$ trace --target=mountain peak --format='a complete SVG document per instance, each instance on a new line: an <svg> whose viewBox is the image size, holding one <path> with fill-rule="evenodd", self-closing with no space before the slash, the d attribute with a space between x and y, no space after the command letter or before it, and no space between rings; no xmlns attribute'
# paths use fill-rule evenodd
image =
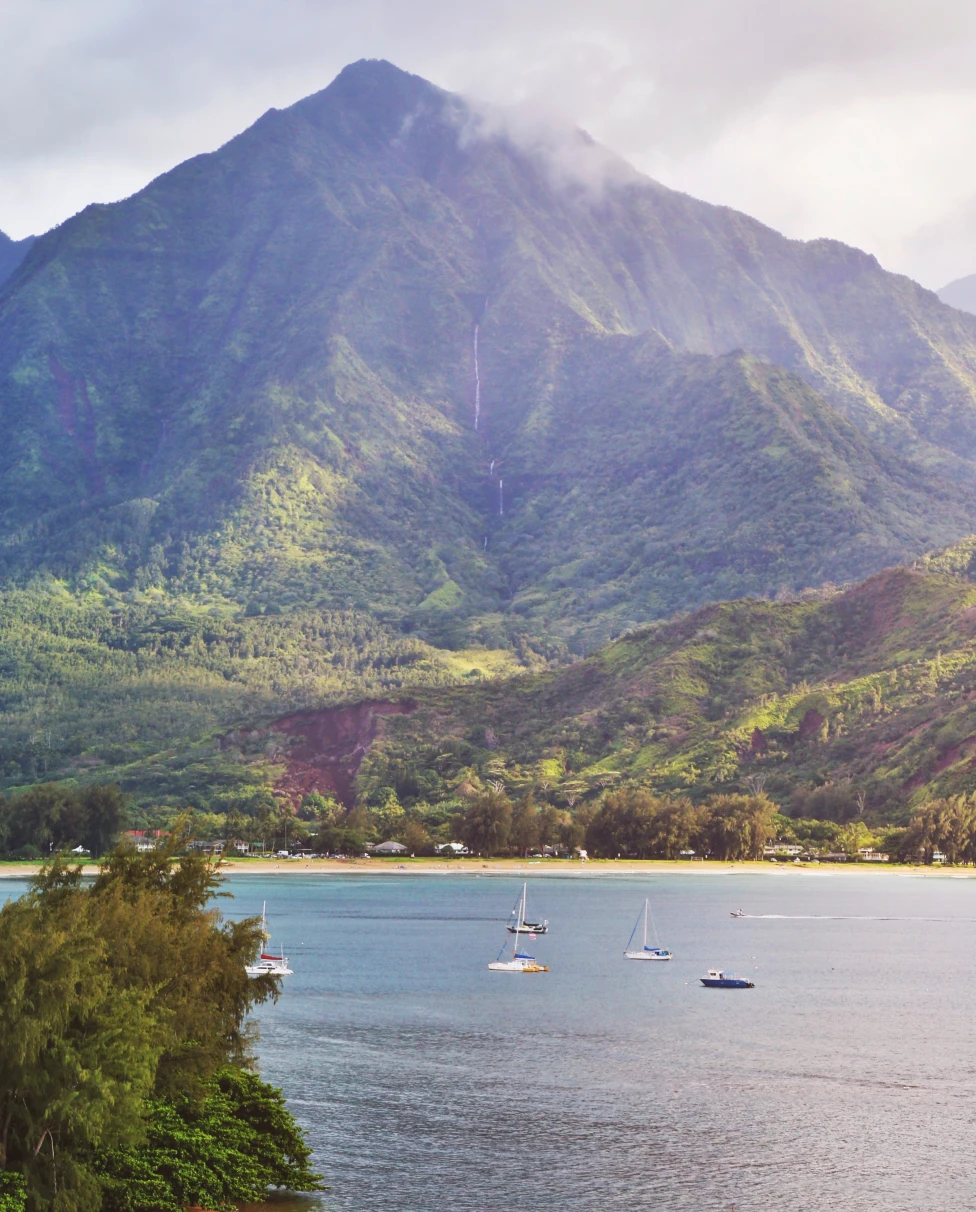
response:
<svg viewBox="0 0 976 1212"><path fill-rule="evenodd" d="M395 87L418 87L431 91L441 91L424 78L409 72L384 59L363 58L346 65L335 78L329 88Z"/></svg>
<svg viewBox="0 0 976 1212"><path fill-rule="evenodd" d="M440 110L450 95L423 78L405 71L383 59L362 59L346 66L326 88L296 103L291 110L317 126L326 125L334 127L336 117L340 114L348 121L354 121L360 135L368 137L370 142L383 142L401 135L405 124L424 111Z"/></svg>

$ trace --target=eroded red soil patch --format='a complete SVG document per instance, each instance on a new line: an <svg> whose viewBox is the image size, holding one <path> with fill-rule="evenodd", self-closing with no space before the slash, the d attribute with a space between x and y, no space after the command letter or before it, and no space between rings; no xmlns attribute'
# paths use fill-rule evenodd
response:
<svg viewBox="0 0 976 1212"><path fill-rule="evenodd" d="M355 799L355 779L363 759L377 733L379 717L413 712L417 705L409 700L365 702L317 711L301 712L281 718L270 726L270 731L293 738L285 753L287 771L276 785L275 791L297 805L305 795L314 791L333 795L346 806L352 806Z"/></svg>

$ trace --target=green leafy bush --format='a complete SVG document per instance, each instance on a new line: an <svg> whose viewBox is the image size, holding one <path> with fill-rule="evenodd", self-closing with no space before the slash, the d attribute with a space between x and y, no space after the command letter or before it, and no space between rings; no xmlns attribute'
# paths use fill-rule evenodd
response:
<svg viewBox="0 0 976 1212"><path fill-rule="evenodd" d="M322 1188L319 1176L310 1170L310 1152L299 1129L285 1107L281 1093L242 1069L225 1068L217 1072L205 1085L202 1099L185 1096L168 1100L149 1100L145 1106L146 1138L143 1144L101 1154L96 1161L105 1189L103 1212L181 1212L188 1205L214 1209L231 1209L242 1203L262 1202L271 1187L305 1192Z"/></svg>
<svg viewBox="0 0 976 1212"><path fill-rule="evenodd" d="M25 1212L26 1206L26 1185L21 1175L7 1171L0 1171L0 1212Z"/></svg>

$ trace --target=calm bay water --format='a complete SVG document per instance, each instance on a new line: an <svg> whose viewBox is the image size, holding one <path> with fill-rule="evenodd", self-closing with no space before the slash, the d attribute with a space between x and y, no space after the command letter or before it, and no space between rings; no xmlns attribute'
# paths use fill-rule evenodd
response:
<svg viewBox="0 0 976 1212"><path fill-rule="evenodd" d="M879 873L661 874L638 877L541 878L531 881L529 911L550 918L552 933L531 946L552 971L534 977L488 973L521 883L511 876L231 876L224 912L236 916L268 909L274 943L283 942L295 969L277 1006L260 1009L262 1075L285 1090L332 1189L304 1207L437 1212L587 1209L833 1209L884 1212L976 1207L969 1143L976 1104L973 973L976 945L976 880L922 879ZM620 954L645 897L650 895L662 942L676 954L671 964L627 963ZM757 983L752 991L706 991L696 980L712 964L734 969ZM736 907L781 918L732 920L728 911Z"/></svg>

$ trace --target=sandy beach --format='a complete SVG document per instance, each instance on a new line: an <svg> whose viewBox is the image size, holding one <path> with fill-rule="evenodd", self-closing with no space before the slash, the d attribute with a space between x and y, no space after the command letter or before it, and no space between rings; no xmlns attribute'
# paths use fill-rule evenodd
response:
<svg viewBox="0 0 976 1212"><path fill-rule="evenodd" d="M852 871L894 874L902 877L976 879L976 868L925 866L873 863L780 863L753 861L738 862L655 860L576 860L490 859L376 858L338 859L228 858L221 863L221 870L230 877L241 874L270 876L303 874L332 876L361 874L399 876L414 874L523 875L537 877L631 876L664 873L719 876L733 874L764 873L772 876L801 871L821 873ZM0 878L30 878L41 870L41 864L29 862L0 862ZM83 874L96 875L99 867L90 863L83 866Z"/></svg>

